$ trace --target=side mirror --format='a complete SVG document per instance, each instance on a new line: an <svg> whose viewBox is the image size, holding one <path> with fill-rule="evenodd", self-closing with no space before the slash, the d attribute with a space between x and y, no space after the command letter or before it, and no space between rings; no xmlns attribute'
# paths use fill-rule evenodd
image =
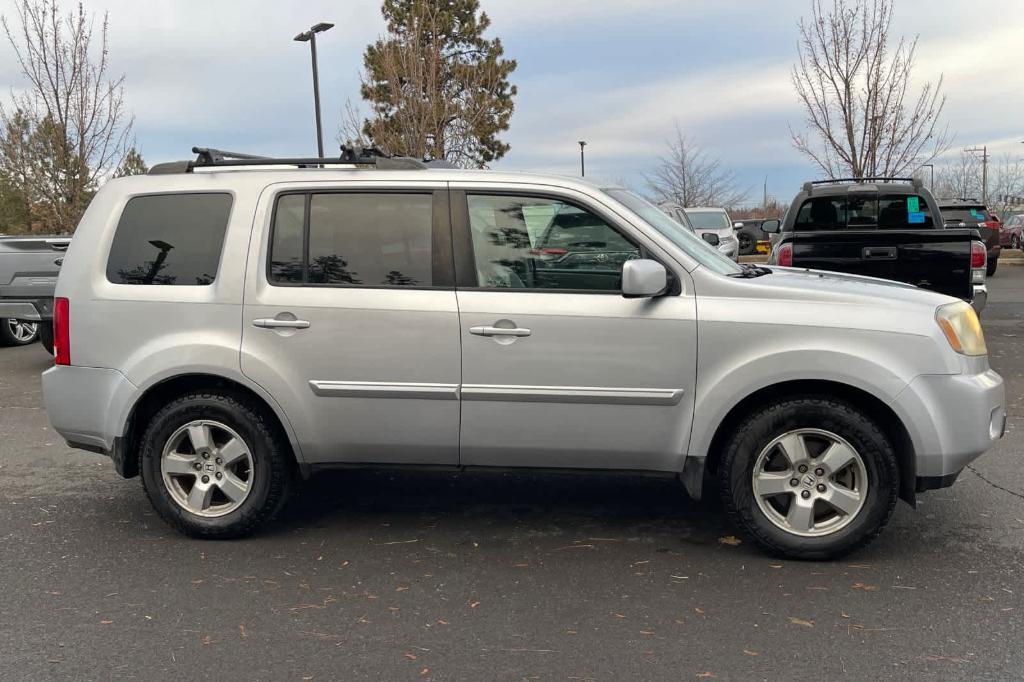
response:
<svg viewBox="0 0 1024 682"><path fill-rule="evenodd" d="M743 222L734 222L733 224L733 228L737 230L741 229L743 228L744 224Z"/></svg>
<svg viewBox="0 0 1024 682"><path fill-rule="evenodd" d="M781 225L779 219L770 219L764 221L761 226L761 230L766 233L772 233L772 234L780 232Z"/></svg>
<svg viewBox="0 0 1024 682"><path fill-rule="evenodd" d="M668 286L668 278L666 269L662 264L650 259L627 260L623 265L622 272L622 295L626 298L646 298L658 296L664 293Z"/></svg>
<svg viewBox="0 0 1024 682"><path fill-rule="evenodd" d="M702 239L710 245L716 247L720 244L720 240L719 236L715 233L710 232L706 232L701 235Z"/></svg>

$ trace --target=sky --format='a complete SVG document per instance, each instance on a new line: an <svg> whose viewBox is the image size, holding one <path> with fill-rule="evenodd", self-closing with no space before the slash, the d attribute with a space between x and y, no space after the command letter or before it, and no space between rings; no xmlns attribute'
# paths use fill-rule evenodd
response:
<svg viewBox="0 0 1024 682"><path fill-rule="evenodd" d="M740 189L749 189L751 203L759 203L765 180L770 194L787 203L803 181L817 177L814 167L791 146L790 128L803 129L803 118L789 76L796 55L797 21L810 12L810 0L480 0L492 23L488 35L501 37L507 55L519 63L510 80L519 88L510 129L503 136L512 149L494 168L578 174L580 139L587 140L587 175L644 189L644 175L657 165L676 126L736 174ZM294 35L321 20L337 24L318 40L325 147L332 152L346 99L357 103L363 49L385 31L377 0L84 0L88 12L109 13L111 72L125 75L125 94L138 146L148 164L189 157L193 144L270 155L315 154L315 136L309 45L292 41ZM919 37L915 83L942 78L947 101L942 119L954 136L953 154L965 146L987 145L996 156L1024 151L1024 0L895 0L894 36ZM0 94L25 84L9 45L0 44ZM15 0L0 0L0 13L11 17Z"/></svg>

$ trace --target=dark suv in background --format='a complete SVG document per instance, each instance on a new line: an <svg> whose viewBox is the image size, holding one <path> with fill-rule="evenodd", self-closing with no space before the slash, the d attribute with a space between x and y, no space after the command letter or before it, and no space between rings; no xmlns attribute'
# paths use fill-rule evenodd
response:
<svg viewBox="0 0 1024 682"><path fill-rule="evenodd" d="M964 198L938 198L937 200L945 227L950 228L970 228L977 229L986 247L987 253L987 276L991 277L995 274L1001 250L1000 239L1001 223L997 215L991 213L985 204L974 199Z"/></svg>

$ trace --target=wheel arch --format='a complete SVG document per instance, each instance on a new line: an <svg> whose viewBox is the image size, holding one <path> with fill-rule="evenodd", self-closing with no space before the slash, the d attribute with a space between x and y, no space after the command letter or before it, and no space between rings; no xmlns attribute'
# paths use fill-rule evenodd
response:
<svg viewBox="0 0 1024 682"><path fill-rule="evenodd" d="M841 399L864 411L881 429L895 449L900 476L899 497L915 507L916 471L915 450L910 434L901 419L888 404L864 389L840 382L828 380L792 380L765 386L748 395L734 405L720 422L711 440L704 463L705 474L717 475L720 461L727 439L735 430L740 422L758 405L770 401L777 401L800 395L821 395Z"/></svg>
<svg viewBox="0 0 1024 682"><path fill-rule="evenodd" d="M196 372L172 376L156 382L141 392L130 408L121 430L121 436L115 439L114 452L115 465L122 477L129 478L139 475L138 450L142 434L150 419L165 405L179 395L200 390L220 390L232 393L251 402L264 413L272 427L280 432L290 444L290 454L302 474L307 473L295 435L287 418L276 403L257 389L235 379L216 374Z"/></svg>

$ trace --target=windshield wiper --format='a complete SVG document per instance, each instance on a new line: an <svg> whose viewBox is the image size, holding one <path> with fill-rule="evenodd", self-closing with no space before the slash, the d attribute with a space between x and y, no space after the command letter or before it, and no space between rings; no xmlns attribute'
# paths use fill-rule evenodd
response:
<svg viewBox="0 0 1024 682"><path fill-rule="evenodd" d="M765 275L772 274L773 271L769 268L752 264L741 264L742 271L729 276L745 278L755 278Z"/></svg>

